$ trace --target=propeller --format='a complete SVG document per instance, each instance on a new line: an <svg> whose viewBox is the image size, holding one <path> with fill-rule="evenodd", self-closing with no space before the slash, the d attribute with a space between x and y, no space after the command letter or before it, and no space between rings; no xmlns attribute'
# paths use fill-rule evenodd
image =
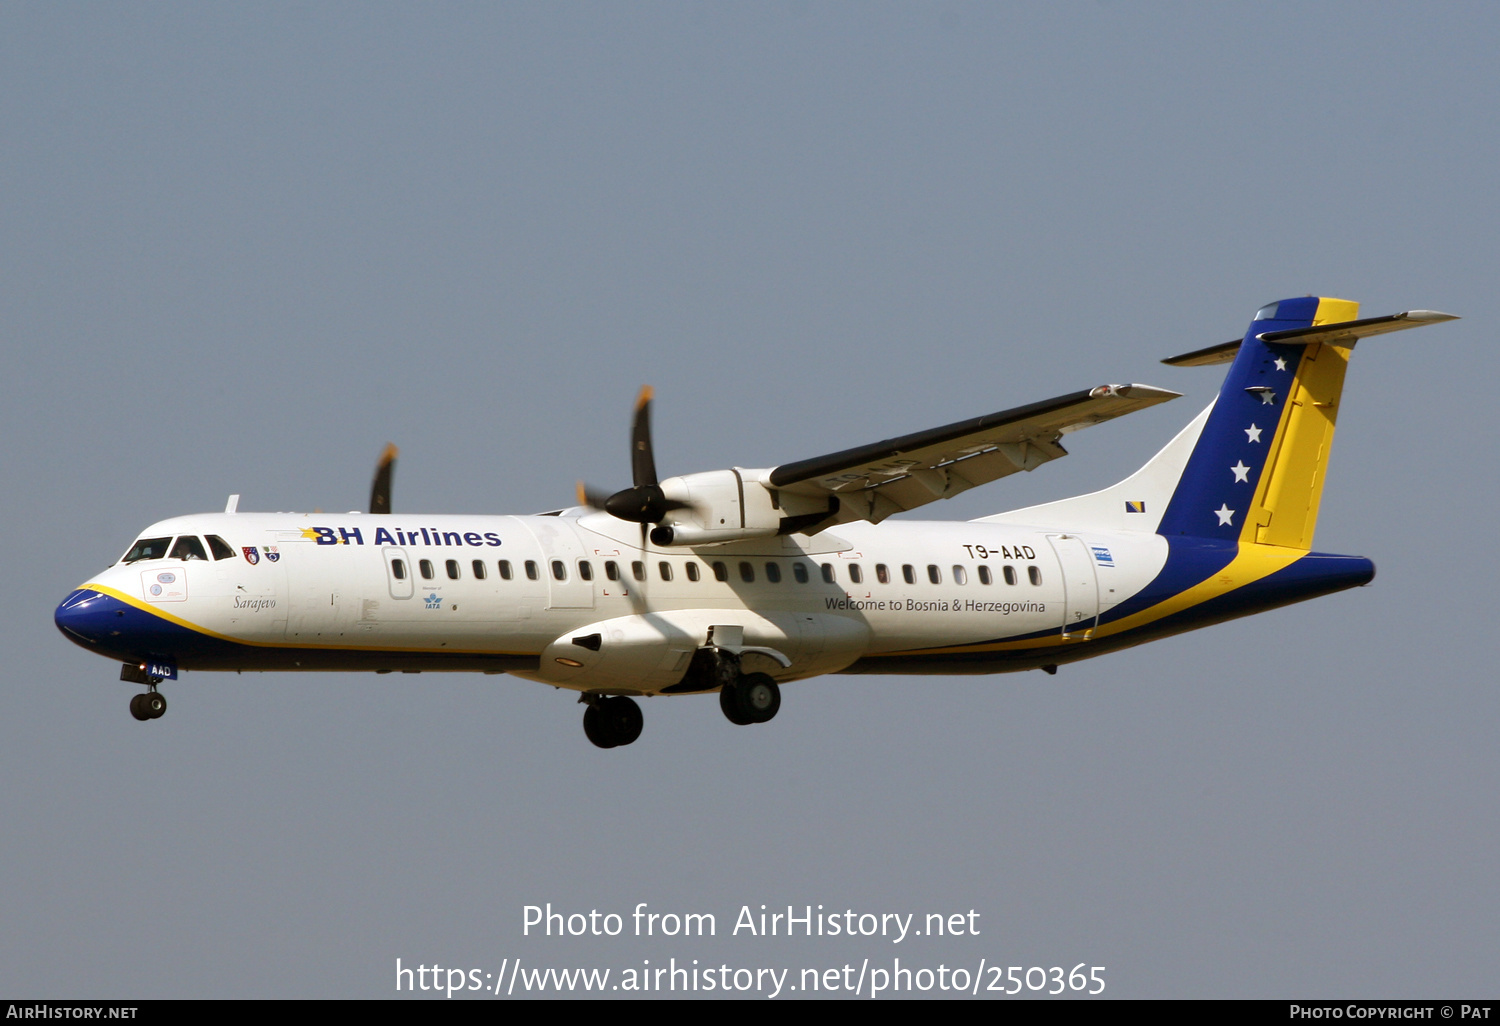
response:
<svg viewBox="0 0 1500 1026"><path fill-rule="evenodd" d="M371 514L389 514L391 510L391 491L393 471L398 453L397 447L393 443L388 443L380 456L373 481L369 509Z"/></svg>
<svg viewBox="0 0 1500 1026"><path fill-rule="evenodd" d="M691 504L667 498L658 482L650 429L650 408L653 392L650 386L643 386L636 403L631 430L631 461L633 486L610 494L594 490L580 481L578 485L579 500L583 505L602 510L621 520L646 525L659 523L673 510L687 508Z"/></svg>

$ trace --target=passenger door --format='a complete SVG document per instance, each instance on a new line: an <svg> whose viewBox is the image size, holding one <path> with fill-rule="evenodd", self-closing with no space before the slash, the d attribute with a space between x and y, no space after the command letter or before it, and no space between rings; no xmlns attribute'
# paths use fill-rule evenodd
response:
<svg viewBox="0 0 1500 1026"><path fill-rule="evenodd" d="M1080 538L1068 535L1049 535L1048 539L1059 560L1064 584L1064 603L1062 623L1062 637L1066 640L1089 640L1097 624L1099 603L1097 578L1092 559L1087 547Z"/></svg>

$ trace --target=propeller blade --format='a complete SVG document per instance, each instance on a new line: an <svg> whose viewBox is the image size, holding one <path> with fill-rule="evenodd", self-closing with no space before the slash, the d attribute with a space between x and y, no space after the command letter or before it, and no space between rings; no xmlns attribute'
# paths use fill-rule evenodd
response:
<svg viewBox="0 0 1500 1026"><path fill-rule="evenodd" d="M607 495L593 490L579 480L577 487L578 502L582 505L602 510L621 520L647 525L659 523L673 510L690 508L691 504L667 498L658 483L650 428L650 407L653 396L653 389L649 385L642 388L637 400L631 430L631 455L633 486Z"/></svg>
<svg viewBox="0 0 1500 1026"><path fill-rule="evenodd" d="M650 406L653 396L653 389L648 385L642 388L636 404L631 436L631 456L633 483L635 487L654 486L658 483L650 430Z"/></svg>
<svg viewBox="0 0 1500 1026"><path fill-rule="evenodd" d="M393 471L399 449L393 444L388 443L380 456L372 486L369 510L371 514L389 514L391 510L391 492Z"/></svg>
<svg viewBox="0 0 1500 1026"><path fill-rule="evenodd" d="M579 505L599 510L605 509L611 493L599 491L590 487L581 480L577 482L577 499Z"/></svg>

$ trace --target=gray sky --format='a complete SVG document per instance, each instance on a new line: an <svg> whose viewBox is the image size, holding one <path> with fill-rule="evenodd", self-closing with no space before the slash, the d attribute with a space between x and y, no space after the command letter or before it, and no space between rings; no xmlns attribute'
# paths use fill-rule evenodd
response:
<svg viewBox="0 0 1500 1026"><path fill-rule="evenodd" d="M1103 4L0 5L0 416L9 550L0 629L13 680L0 724L0 992L12 996L392 996L396 962L497 971L502 960L621 969L676 959L751 968L870 965L1105 965L1110 996L1430 996L1493 993L1500 918L1494 875L1500 778L1488 542L1471 520L1493 510L1498 10L1493 4ZM399 443L398 511L528 513L569 503L578 477L607 488L627 481L626 423L637 386L655 385L657 458L663 473L785 462L1114 380L1170 386L1188 398L1071 437L1072 457L925 511L962 519L1105 486L1137 467L1214 395L1221 369L1173 370L1158 359L1237 336L1260 303L1305 292L1360 300L1366 316L1425 306L1465 320L1361 344L1350 372L1316 546L1375 559L1375 585L1062 669L969 679L834 676L789 686L774 724L734 729L709 697L646 701L642 740L611 752L587 744L573 696L511 677L186 674L163 721L135 723L116 667L63 641L51 610L154 519L221 507L231 491L246 509L360 509L382 444ZM912 913L978 910L981 936L890 941L728 937L741 905ZM714 940L522 938L523 905L716 913Z"/></svg>

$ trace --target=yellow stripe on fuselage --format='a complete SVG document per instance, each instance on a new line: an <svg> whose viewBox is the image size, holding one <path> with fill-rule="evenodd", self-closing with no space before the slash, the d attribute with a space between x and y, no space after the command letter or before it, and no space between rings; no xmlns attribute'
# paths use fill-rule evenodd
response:
<svg viewBox="0 0 1500 1026"><path fill-rule="evenodd" d="M1210 577L1148 608L1115 621L1101 624L1090 632L1089 638L1097 639L1129 632L1217 598L1276 573L1307 555L1304 551L1268 545L1244 545L1230 563ZM962 645L872 654L875 658L880 657L998 651L1018 651L1035 648L1054 648L1061 639L1056 635L1017 641L1001 641L972 645ZM1078 637L1078 644L1087 644L1086 639Z"/></svg>

